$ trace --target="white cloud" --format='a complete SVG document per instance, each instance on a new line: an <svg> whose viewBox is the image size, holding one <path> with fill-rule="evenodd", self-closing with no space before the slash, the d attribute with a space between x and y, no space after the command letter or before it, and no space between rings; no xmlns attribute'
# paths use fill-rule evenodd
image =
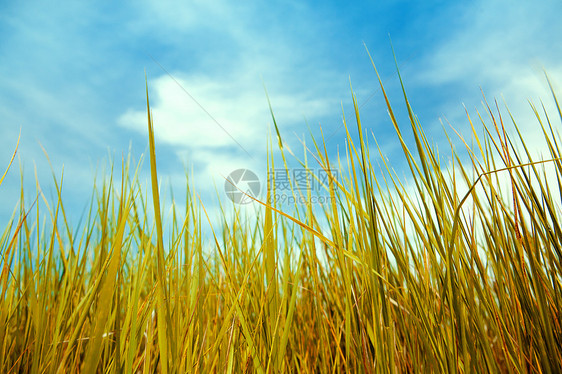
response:
<svg viewBox="0 0 562 374"><path fill-rule="evenodd" d="M161 140L172 145L196 148L223 147L236 144L232 138L241 143L247 143L249 139L255 138L264 127L263 122L260 127L259 117L263 112L255 105L249 105L255 99L246 94L233 95L232 89L221 87L219 82L208 79L177 80L201 105L203 109L183 91L174 80L167 76L162 76L153 82L151 88L153 95L152 109L156 136ZM145 111L129 109L118 121L123 126L144 132L146 131L146 115Z"/></svg>
<svg viewBox="0 0 562 374"><path fill-rule="evenodd" d="M177 77L183 75L179 72L173 79L166 75L160 77L149 83L149 87L155 134L160 141L175 147L178 151L205 152L211 158L219 156L215 152L246 153L255 158L262 158L265 151L272 122L265 94L257 73L251 78L231 81L227 84L211 77L192 76L182 79ZM310 92L294 93L289 86L288 91L271 95L274 112L279 126L290 128L304 124L304 116L319 116L330 112L336 108L331 98L314 98ZM147 125L146 108L136 109L129 108L118 120L119 125L145 134Z"/></svg>

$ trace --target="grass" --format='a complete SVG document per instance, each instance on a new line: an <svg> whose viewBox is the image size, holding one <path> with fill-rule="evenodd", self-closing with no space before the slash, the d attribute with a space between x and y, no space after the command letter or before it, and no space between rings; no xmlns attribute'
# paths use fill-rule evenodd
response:
<svg viewBox="0 0 562 374"><path fill-rule="evenodd" d="M562 329L560 323L562 252L562 163L559 137L549 113L532 106L548 148L545 160L534 160L515 119L486 104L484 113L471 118L473 148L464 142L468 156L463 158L452 145L449 158L443 159L427 138L404 93L409 122L399 124L379 78L390 117L409 168L408 182L400 180L382 156L382 164L374 164L354 95L355 124L345 123L347 134L346 157L335 161L346 174L335 178L324 139L316 140L309 153L330 177L325 191L332 199L322 207L296 204L290 214L274 204L275 183L267 185L267 195L254 218L245 217L235 205L232 218L225 213L223 231L214 231L209 243L204 236L210 221L206 210L188 184L184 212L173 209L171 219L164 227L159 194L153 124L147 92L148 128L151 188L144 191L132 160L123 160L119 179L111 175L100 186L95 183L91 203L83 224L73 228L66 218L59 180L53 179L59 198L51 204L39 193L35 202L26 202L22 188L18 214L7 224L0 239L1 260L0 289L0 372L46 373L183 372L269 373L286 372L437 372L518 372L555 373L562 369ZM282 162L289 168L280 132L273 116ZM413 135L414 147L404 141L406 130ZM357 126L359 139L351 138L349 126ZM273 150L267 167L274 167ZM515 136L507 135L507 121Z"/></svg>

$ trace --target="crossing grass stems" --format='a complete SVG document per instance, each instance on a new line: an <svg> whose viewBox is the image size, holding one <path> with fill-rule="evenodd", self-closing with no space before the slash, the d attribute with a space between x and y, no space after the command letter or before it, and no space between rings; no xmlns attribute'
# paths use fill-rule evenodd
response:
<svg viewBox="0 0 562 374"><path fill-rule="evenodd" d="M468 156L450 148L449 169L426 135L409 102L400 77L407 114L407 121L400 124L380 79L382 95L408 167L407 180L399 179L384 157L368 154L374 148L383 156L376 138L364 131L353 89L354 125L344 120L347 137L345 156L331 161L325 139L313 139L310 160L297 160L305 169L322 168L329 177L324 187L331 198L325 206L312 205L310 191L291 209L275 205L273 199L255 200L258 214L249 219L237 205L230 219L225 213L223 229L212 228L210 241L204 237L211 218L186 179L185 212L173 207L169 219L163 220L157 175L154 127L146 84L151 188L143 189L138 174L141 163L134 164L130 157L122 161L120 179L111 174L95 186L85 221L78 229L67 220L61 192L62 178L52 177L58 196L50 202L39 192L35 201L28 202L22 187L18 211L4 229L0 241L2 271L0 275L0 372L65 373L302 372L467 372L559 372L562 361L562 330L560 322L562 253L561 187L562 163L557 129L561 109L551 88L558 113L553 117L541 107L531 106L548 148L547 158L535 160L514 117L486 103L483 112L467 116L472 131L472 147L459 136ZM270 144L268 167L273 170L276 153L288 170L287 151L272 110L278 145L276 152ZM267 184L267 198L275 195L275 183ZM351 126L357 127L359 139L351 137ZM332 173L334 165L339 166L339 179ZM408 145L406 133L415 141Z"/></svg>

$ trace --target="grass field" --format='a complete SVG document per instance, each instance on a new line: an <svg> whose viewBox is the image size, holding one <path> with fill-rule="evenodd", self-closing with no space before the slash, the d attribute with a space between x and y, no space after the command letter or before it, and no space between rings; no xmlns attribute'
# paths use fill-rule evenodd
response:
<svg viewBox="0 0 562 374"><path fill-rule="evenodd" d="M79 228L69 225L57 180L58 201L44 201L48 208L40 211L38 201L26 201L22 190L19 212L3 230L0 242L2 272L0 278L0 373L225 372L229 373L330 372L464 372L556 373L562 370L562 330L560 317L562 301L562 163L559 113L548 113L535 106L536 125L548 145L541 160L533 159L516 121L493 103L476 116L468 116L473 131L462 157L454 147L438 154L408 104L408 122L398 125L389 99L385 102L409 167L408 184L398 179L391 165L374 163L368 143L375 141L362 130L358 105L345 128L357 127L360 137L354 140L348 131L346 157L330 161L324 140L316 139L307 167L347 170L325 186L332 203L323 206L295 205L289 213L261 199L257 216L247 218L239 209L231 216L224 212L224 228L206 239L210 218L189 185L182 212L176 210L164 225L157 177L154 135L147 88L148 131L152 188L143 189L134 163L124 159L121 174L94 185L90 209ZM402 134L412 133L415 143L407 145ZM285 150L279 141L282 160L286 160ZM266 196L275 194L270 184Z"/></svg>

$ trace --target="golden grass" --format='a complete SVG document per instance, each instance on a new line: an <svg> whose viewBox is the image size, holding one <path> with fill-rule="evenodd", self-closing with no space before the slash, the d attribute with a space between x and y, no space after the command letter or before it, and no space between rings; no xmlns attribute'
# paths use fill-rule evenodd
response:
<svg viewBox="0 0 562 374"><path fill-rule="evenodd" d="M58 179L54 178L59 198L51 205L43 197L47 211L25 201L22 188L19 214L6 227L0 239L2 271L0 277L0 372L46 373L221 372L325 372L471 372L560 372L562 360L562 329L560 323L562 252L561 203L562 154L551 117L532 106L548 147L548 160L534 160L514 119L510 118L517 137L508 137L501 111L486 107L487 120L478 113L478 126L468 115L476 148L467 147L468 161L451 148L453 169L443 168L443 160L429 142L403 91L415 147L409 147L381 82L389 114L409 166L411 187L406 187L382 157L383 177L377 175L361 123L357 103L353 95L359 139L352 139L347 130L347 159L336 161L348 172L339 179L332 174L325 141L314 142L313 156L330 177L325 192L332 198L326 206L296 205L290 215L268 198L257 202L262 207L256 219L247 219L237 207L221 232L213 232L211 253L205 250L204 233L211 220L188 185L184 213L174 210L169 228L162 225L153 124L147 92L147 103L151 188L146 196L129 159L123 162L119 187L111 178L95 188L86 222L78 232L67 222ZM287 166L281 135L273 116L283 162ZM275 193L275 184L267 184L267 198ZM485 136L478 136L479 127L485 128Z"/></svg>

